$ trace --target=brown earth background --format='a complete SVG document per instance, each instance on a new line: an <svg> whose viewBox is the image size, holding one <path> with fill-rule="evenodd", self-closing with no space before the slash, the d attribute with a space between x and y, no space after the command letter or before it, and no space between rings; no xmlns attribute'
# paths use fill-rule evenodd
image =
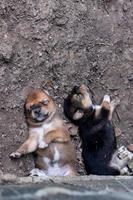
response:
<svg viewBox="0 0 133 200"><path fill-rule="evenodd" d="M10 153L17 149L27 136L27 129L24 118L23 109L24 100L31 87L36 88L47 89L54 98L59 106L60 112L62 109L63 99L75 84L79 84L84 83L90 88L94 102L99 103L104 94L110 94L112 98L116 96L121 99L121 103L114 115L113 122L116 127L120 128L122 134L118 139L119 145L127 145L133 142L133 47L133 0L20 0L0 0L0 170L4 173L14 173L21 176L27 174L34 166L32 155L28 155L19 160L12 161L9 157ZM72 138L77 149L77 155L79 163L78 168L80 174L84 174L84 169L82 164L80 155L81 149L79 143L79 136Z"/></svg>

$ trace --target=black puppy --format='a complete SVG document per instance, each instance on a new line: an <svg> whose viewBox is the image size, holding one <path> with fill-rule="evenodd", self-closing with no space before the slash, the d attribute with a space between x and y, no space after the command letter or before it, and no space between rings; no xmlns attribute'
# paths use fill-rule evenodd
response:
<svg viewBox="0 0 133 200"><path fill-rule="evenodd" d="M67 118L72 122L79 127L79 132L82 139L82 154L87 174L106 175L117 175L121 174L119 167L115 166L111 163L116 152L117 147L114 128L111 122L112 114L115 108L119 102L119 100L115 100L110 102L110 97L107 95L105 95L101 104L102 105L93 105L91 100L90 95L87 90L86 86L83 85L79 87L74 87L70 95L65 99L64 104L64 112Z"/></svg>

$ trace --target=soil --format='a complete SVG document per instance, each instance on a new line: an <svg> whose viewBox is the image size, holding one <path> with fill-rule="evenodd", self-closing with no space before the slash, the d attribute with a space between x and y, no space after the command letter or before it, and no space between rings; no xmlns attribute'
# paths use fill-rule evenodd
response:
<svg viewBox="0 0 133 200"><path fill-rule="evenodd" d="M90 88L94 102L99 103L104 94L109 94L112 98L119 97L121 102L113 118L114 125L121 130L122 134L118 138L119 145L127 145L133 142L133 54L133 1L131 0L43 0L20 0L1 0L0 3L0 95L0 161L0 168L3 173L14 173L20 176L26 175L30 169L34 168L34 164L32 155L28 155L18 160L13 161L9 158L9 154L18 148L27 136L27 128L25 122L23 111L23 106L26 95L31 88L36 88L47 89L54 98L58 105L62 114L62 109L63 99L75 84L79 84L84 83ZM81 159L80 153L81 151L79 136L75 136L73 140L76 146L79 163L78 167L80 174L85 174Z"/></svg>

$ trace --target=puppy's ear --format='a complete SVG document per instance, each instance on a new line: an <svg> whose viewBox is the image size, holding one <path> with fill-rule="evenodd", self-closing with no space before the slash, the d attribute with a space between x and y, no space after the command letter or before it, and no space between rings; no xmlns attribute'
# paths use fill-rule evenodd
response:
<svg viewBox="0 0 133 200"><path fill-rule="evenodd" d="M74 120L78 120L82 118L84 114L85 113L81 110L78 110L74 113L73 118Z"/></svg>

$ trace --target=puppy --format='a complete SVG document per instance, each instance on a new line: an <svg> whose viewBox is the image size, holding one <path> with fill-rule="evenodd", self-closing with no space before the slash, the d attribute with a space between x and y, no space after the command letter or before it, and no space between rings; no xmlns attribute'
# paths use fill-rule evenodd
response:
<svg viewBox="0 0 133 200"><path fill-rule="evenodd" d="M29 131L28 139L23 143L18 150L10 154L10 158L19 158L23 155L30 153L35 152L35 166L36 168L31 171L30 175L42 176L71 176L76 175L75 165L76 163L76 157L74 148L71 143L69 134L63 123L64 123L57 111L56 105L52 99L47 92L37 90L31 93L27 98L24 106L25 116Z"/></svg>
<svg viewBox="0 0 133 200"><path fill-rule="evenodd" d="M89 92L87 90L86 86L83 85L79 87L75 87L65 100L64 103L64 112L66 116L69 120L79 127L79 132L82 139L82 154L87 174L106 175L119 175L123 173L123 169L128 164L125 161L118 159L118 152L116 152L117 148L115 133L114 128L111 122L113 112L115 108L119 104L119 100L110 101L110 97L107 95L105 95L101 104L102 105L93 105ZM125 154L125 150L121 153ZM132 159L130 155L130 160Z"/></svg>

